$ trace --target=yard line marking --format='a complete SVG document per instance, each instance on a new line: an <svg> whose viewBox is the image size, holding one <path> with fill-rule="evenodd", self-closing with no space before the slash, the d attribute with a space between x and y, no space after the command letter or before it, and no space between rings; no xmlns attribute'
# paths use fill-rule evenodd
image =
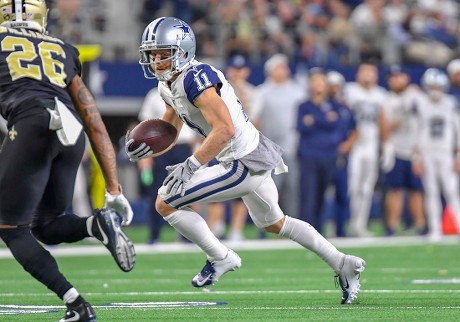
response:
<svg viewBox="0 0 460 322"><path fill-rule="evenodd" d="M208 294L225 295L232 295L263 294L324 294L341 292L338 290L265 290L243 291L245 290L237 291L217 291L210 289L207 291L172 291L168 292L164 291L148 292L86 292L85 294L89 296L152 296L189 295L196 296L201 294L210 295ZM460 289L450 290L432 289L434 290L361 290L360 293L388 294L397 293L420 294L443 293L460 293ZM23 296L56 296L52 293L0 293L0 296L8 297Z"/></svg>
<svg viewBox="0 0 460 322"><path fill-rule="evenodd" d="M151 302L129 303L108 303L103 305L93 306L93 308L100 309L104 309L137 308L173 308L175 309L187 307L199 307L219 306L227 304L227 302ZM55 313L65 308L65 306L27 305L0 305L0 315L38 314L42 313Z"/></svg>
<svg viewBox="0 0 460 322"><path fill-rule="evenodd" d="M143 309L163 309L186 310L195 309L203 307L214 310L261 310L274 310L283 311L287 310L294 311L321 310L325 311L336 310L392 310L396 309L417 310L430 310L434 309L451 310L459 310L460 306L438 306L434 307L426 306L372 306L346 305L348 306L339 305L327 307L322 306L318 307L307 306L305 307L300 306L296 307L263 306L255 307L224 307L225 302L152 302L130 303L121 303L109 303L105 305L93 306L96 309L102 309L106 310L113 309L134 309L138 308ZM63 306L46 306L24 305L0 305L0 315L38 314L49 313L55 313L66 307Z"/></svg>
<svg viewBox="0 0 460 322"><path fill-rule="evenodd" d="M460 279L458 278L453 278L451 279L427 279L423 280L423 279L416 280L412 280L411 283L414 284L460 284Z"/></svg>
<svg viewBox="0 0 460 322"><path fill-rule="evenodd" d="M328 240L336 247L358 248L381 247L399 247L429 245L435 244L440 245L458 245L458 236L443 236L442 240L435 242L431 241L425 236L401 236L399 237L376 237L354 238L350 237L342 238L329 238ZM237 250L263 250L286 249L304 249L302 246L288 239L272 239L262 240L259 239L255 240L250 240L234 242L230 241L226 242L228 247ZM135 245L137 254L182 253L201 252L200 248L193 244L186 244L178 242L163 242L152 245L140 244ZM102 245L73 245L69 246L60 245L47 248L54 256L86 256L109 255L106 248ZM10 252L7 248L0 248L0 258L13 258Z"/></svg>

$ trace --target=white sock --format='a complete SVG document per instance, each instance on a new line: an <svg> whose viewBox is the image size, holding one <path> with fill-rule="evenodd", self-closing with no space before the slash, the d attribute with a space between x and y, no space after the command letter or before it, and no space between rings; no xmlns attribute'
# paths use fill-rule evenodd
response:
<svg viewBox="0 0 460 322"><path fill-rule="evenodd" d="M229 249L219 241L209 228L205 220L198 214L190 209L181 209L183 210L178 210L171 214L165 217L165 220L181 234L201 248L208 256L212 260L220 260L226 257Z"/></svg>
<svg viewBox="0 0 460 322"><path fill-rule="evenodd" d="M63 299L65 304L71 303L75 301L78 297L79 295L78 291L74 288L71 288L64 294Z"/></svg>
<svg viewBox="0 0 460 322"><path fill-rule="evenodd" d="M86 223L87 230L88 234L92 237L94 237L92 230L92 225L94 218L94 216L91 216L87 218Z"/></svg>
<svg viewBox="0 0 460 322"><path fill-rule="evenodd" d="M279 235L290 239L298 243L302 246L312 251L322 258L326 263L330 265L335 272L338 272L342 267L345 254L339 251L317 231L308 223L298 219L287 216L285 216L285 220L283 226L280 231Z"/></svg>

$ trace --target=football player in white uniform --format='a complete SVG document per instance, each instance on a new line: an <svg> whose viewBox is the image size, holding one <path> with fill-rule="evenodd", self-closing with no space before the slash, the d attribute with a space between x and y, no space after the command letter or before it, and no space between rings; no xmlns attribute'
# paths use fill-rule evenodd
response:
<svg viewBox="0 0 460 322"><path fill-rule="evenodd" d="M285 215L278 205L278 192L271 176L272 169L278 172L286 171L281 155L281 148L257 131L246 115L240 102L222 72L209 65L195 60L196 43L193 31L185 22L173 17L161 17L149 23L142 36L140 63L147 78L158 78L160 94L168 107L162 119L172 124L180 131L183 122L204 137L203 144L188 158L182 163L168 167L170 173L159 190L156 202L157 209L167 222L185 237L200 247L207 255L206 265L192 280L192 286L199 287L214 284L224 273L241 267L241 259L234 251L230 250L214 236L203 218L187 206L193 203L223 201L241 197L248 208L251 218L258 227L291 239L320 256L337 273L343 293L342 304L352 303L360 289L359 274L364 270L365 262L361 258L341 253L308 223ZM143 144L135 150L131 149L131 140L126 141L126 151L132 162L153 154L149 147ZM202 167L214 158L220 161L216 166Z"/></svg>
<svg viewBox="0 0 460 322"><path fill-rule="evenodd" d="M457 226L460 222L460 207L458 175L460 171L460 120L455 98L444 93L448 88L448 79L446 74L435 68L430 68L422 75L422 85L426 93L421 96L417 103L417 122L415 127L417 131L417 140L414 148L413 157L414 172L422 176L425 193L425 204L430 238L437 240L442 236L441 226L442 206L440 195L441 190L447 203L452 209L457 220Z"/></svg>
<svg viewBox="0 0 460 322"><path fill-rule="evenodd" d="M356 76L356 82L347 83L344 89L344 94L345 100L350 109L354 112L358 133L358 137L350 153L349 160L349 182L350 204L350 216L349 232L350 236L364 237L372 235L367 228L375 185L377 181L379 172L379 150L381 139L386 141L388 134L383 107L387 94L385 89L377 85L378 71L376 66L368 63L362 63L359 67ZM390 145L386 144L384 150L387 164L391 163Z"/></svg>
<svg viewBox="0 0 460 322"><path fill-rule="evenodd" d="M390 132L390 140L394 147L395 151L395 162L394 167L384 174L383 184L386 189L385 200L386 218L386 235L390 236L394 235L398 227L404 206L404 192L407 191L409 200L409 208L413 221L414 227L418 234L423 234L425 231L425 216L423 206L423 187L421 178L413 173L411 160L416 138L414 128L412 125L416 111L416 106L417 98L421 95L421 91L415 85L411 85L409 75L402 70L400 66L391 66L389 71L388 82L390 91L385 105L385 109L389 124Z"/></svg>

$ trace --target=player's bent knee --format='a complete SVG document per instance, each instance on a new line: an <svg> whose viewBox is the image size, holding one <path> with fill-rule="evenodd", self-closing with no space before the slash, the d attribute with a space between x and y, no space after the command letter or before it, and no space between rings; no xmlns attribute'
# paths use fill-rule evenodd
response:
<svg viewBox="0 0 460 322"><path fill-rule="evenodd" d="M281 227L282 229L284 223L285 217L284 217L279 220L279 221L272 225L263 228L268 232L273 233L274 233L278 234L281 230Z"/></svg>
<svg viewBox="0 0 460 322"><path fill-rule="evenodd" d="M172 213L172 212L176 211L176 209L168 205L159 197L157 197L155 204L156 211L162 216L165 217Z"/></svg>
<svg viewBox="0 0 460 322"><path fill-rule="evenodd" d="M52 240L47 236L46 229L44 229L44 227L40 225L41 226L33 226L31 229L31 231L34 237L41 242L47 245L50 245L55 244L53 240Z"/></svg>

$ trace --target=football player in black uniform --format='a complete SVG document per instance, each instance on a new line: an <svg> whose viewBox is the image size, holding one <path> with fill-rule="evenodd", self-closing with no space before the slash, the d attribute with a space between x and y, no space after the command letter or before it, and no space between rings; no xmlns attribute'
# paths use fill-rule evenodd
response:
<svg viewBox="0 0 460 322"><path fill-rule="evenodd" d="M0 236L6 244L15 258L25 270L59 296L67 306L66 316L59 321L96 321L96 315L90 304L83 299L69 281L62 275L54 258L38 241L48 244L57 244L63 242L74 242L90 236L96 237L109 249L118 265L124 272L133 269L135 254L133 245L120 228L120 224L128 225L131 221L133 213L130 205L122 193L117 177L115 155L113 147L93 97L80 78L81 70L77 49L59 39L48 36L46 32L47 12L45 0L1 0L0 5L0 113L7 121L8 131L0 155ZM85 140L83 130L87 133L102 169L106 184L106 208L95 211L95 215L87 218L81 218L75 215L64 215L64 210L71 204L76 173L84 151Z"/></svg>

